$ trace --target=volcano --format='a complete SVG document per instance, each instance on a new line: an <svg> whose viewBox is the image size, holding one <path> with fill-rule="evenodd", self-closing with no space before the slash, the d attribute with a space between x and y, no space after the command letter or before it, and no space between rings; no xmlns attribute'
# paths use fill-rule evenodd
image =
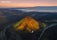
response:
<svg viewBox="0 0 57 40"><path fill-rule="evenodd" d="M24 30L30 32L32 32L40 29L39 22L34 19L31 17L30 16L26 16L26 17L19 21L15 24L14 23L14 28L19 31L23 31Z"/></svg>

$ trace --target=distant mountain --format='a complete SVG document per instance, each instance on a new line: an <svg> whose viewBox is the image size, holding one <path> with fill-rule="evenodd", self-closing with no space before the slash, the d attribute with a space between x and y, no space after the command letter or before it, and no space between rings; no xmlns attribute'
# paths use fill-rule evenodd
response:
<svg viewBox="0 0 57 40"><path fill-rule="evenodd" d="M56 9L57 11L57 6L37 6L33 7L25 7L13 8L8 8L11 9L45 9L49 10Z"/></svg>
<svg viewBox="0 0 57 40"><path fill-rule="evenodd" d="M33 7L22 7L10 8L0 8L1 9L45 9L49 10L56 9L57 11L57 6L37 6Z"/></svg>
<svg viewBox="0 0 57 40"><path fill-rule="evenodd" d="M33 7L29 9L38 9L41 10L39 9L44 10L57 10L57 6L36 6L38 7Z"/></svg>
<svg viewBox="0 0 57 40"><path fill-rule="evenodd" d="M36 6L38 7L33 7L21 8L17 8L17 9L29 12L29 11L33 11L44 12L57 12L57 6Z"/></svg>

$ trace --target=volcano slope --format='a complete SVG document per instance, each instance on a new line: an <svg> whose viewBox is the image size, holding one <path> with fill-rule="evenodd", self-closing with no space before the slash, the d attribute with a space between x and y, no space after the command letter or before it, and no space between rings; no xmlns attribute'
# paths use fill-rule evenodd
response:
<svg viewBox="0 0 57 40"><path fill-rule="evenodd" d="M40 32L40 26L39 22L32 18L33 17L27 16L26 17L16 23L10 25L2 31L1 32L0 36L1 34L0 39L3 40L37 40L40 35L41 30Z"/></svg>

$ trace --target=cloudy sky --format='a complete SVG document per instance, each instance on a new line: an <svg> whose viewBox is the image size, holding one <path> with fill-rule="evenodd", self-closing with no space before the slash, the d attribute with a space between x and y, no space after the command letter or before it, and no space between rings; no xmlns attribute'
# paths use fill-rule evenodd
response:
<svg viewBox="0 0 57 40"><path fill-rule="evenodd" d="M0 0L0 7L27 7L40 6L57 6L57 0Z"/></svg>

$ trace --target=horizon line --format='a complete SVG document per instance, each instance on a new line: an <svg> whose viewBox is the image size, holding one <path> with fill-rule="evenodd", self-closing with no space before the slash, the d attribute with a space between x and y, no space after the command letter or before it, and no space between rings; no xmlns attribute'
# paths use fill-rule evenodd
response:
<svg viewBox="0 0 57 40"><path fill-rule="evenodd" d="M0 7L1 8L26 8L37 7L57 7L57 6L32 6L30 7Z"/></svg>

